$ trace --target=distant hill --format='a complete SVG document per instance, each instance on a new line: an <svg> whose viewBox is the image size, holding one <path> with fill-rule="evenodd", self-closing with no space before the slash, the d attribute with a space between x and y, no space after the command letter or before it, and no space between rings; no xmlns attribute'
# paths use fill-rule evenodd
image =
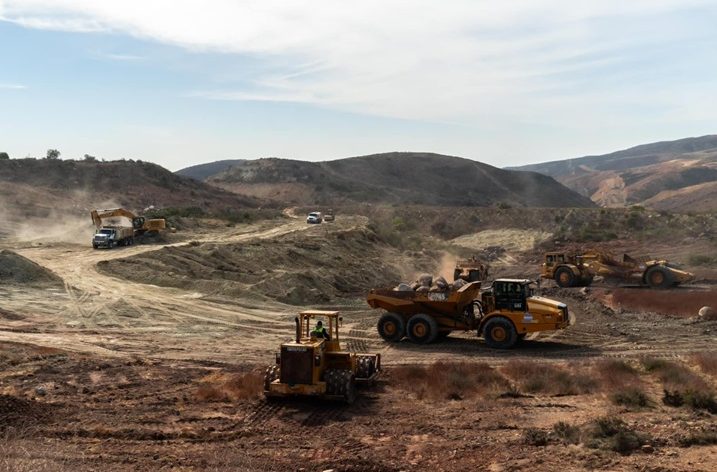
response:
<svg viewBox="0 0 717 472"><path fill-rule="evenodd" d="M590 200L566 188L551 178L534 172L521 172L501 169L472 160L430 153L394 152L322 162L310 162L272 158L240 162L216 174L205 177L205 182L239 194L278 201L288 204L328 204L344 202L367 202L401 204L488 206L496 204L537 207L584 207L593 205ZM186 169L178 173L186 175Z"/></svg>
<svg viewBox="0 0 717 472"><path fill-rule="evenodd" d="M589 197L599 205L613 207L640 204L656 209L704 211L717 209L717 139L717 134L707 136L647 144L608 154L542 163L515 168L521 170L535 171L553 177L568 187Z"/></svg>
<svg viewBox="0 0 717 472"><path fill-rule="evenodd" d="M191 166L177 171L176 174L201 181L211 176L223 172L233 166L241 164L247 161L240 159L232 159L230 160L222 160L209 163Z"/></svg>
<svg viewBox="0 0 717 472"><path fill-rule="evenodd" d="M153 206L159 209L169 207L197 207L209 212L219 212L223 209L259 206L257 200L220 190L205 183L177 175L155 164L138 161L119 161L101 162L37 159L0 160L0 219L22 222L25 218L38 217L53 218L57 215L70 213L85 216L89 209L120 206L137 211Z"/></svg>

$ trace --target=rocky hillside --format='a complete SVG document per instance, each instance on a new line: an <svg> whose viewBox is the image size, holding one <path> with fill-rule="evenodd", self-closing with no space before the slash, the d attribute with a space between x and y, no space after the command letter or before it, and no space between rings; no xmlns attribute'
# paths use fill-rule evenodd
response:
<svg viewBox="0 0 717 472"><path fill-rule="evenodd" d="M60 214L74 214L85 218L89 209L121 206L137 211L152 206L159 208L175 207L180 208L196 207L208 212L220 212L228 208L257 207L257 200L226 192L201 182L177 175L155 164L138 161L121 161L101 162L37 159L0 160L0 220L16 223L32 217L51 218Z"/></svg>
<svg viewBox="0 0 717 472"><path fill-rule="evenodd" d="M684 211L708 211L717 209L717 134L702 137L647 144L600 156L592 156L525 166L517 169L540 172L553 177L568 187L583 194L601 206L616 207L638 204L657 209Z"/></svg>
<svg viewBox="0 0 717 472"><path fill-rule="evenodd" d="M490 206L498 204L534 207L585 207L594 205L590 200L566 188L551 178L534 172L521 172L501 169L469 159L428 153L388 153L322 162L309 162L271 158L239 162L225 170L205 178L205 182L242 195L269 199L289 204L324 204L358 202L435 205ZM178 172L186 175L191 169Z"/></svg>

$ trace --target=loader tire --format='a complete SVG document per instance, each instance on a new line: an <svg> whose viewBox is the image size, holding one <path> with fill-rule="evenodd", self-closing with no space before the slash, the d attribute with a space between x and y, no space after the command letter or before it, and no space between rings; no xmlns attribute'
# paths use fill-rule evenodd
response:
<svg viewBox="0 0 717 472"><path fill-rule="evenodd" d="M379 335L385 340L389 342L399 342L405 335L405 328L403 319L399 314L389 312L382 315L378 322L377 327Z"/></svg>
<svg viewBox="0 0 717 472"><path fill-rule="evenodd" d="M354 402L356 398L356 387L355 378L352 372L349 370L330 369L325 372L326 393L330 395L341 396L348 405Z"/></svg>
<svg viewBox="0 0 717 472"><path fill-rule="evenodd" d="M664 289L668 288L672 286L674 282L673 278L668 269L661 266L654 266L647 270L645 275L645 279L650 288L657 289Z"/></svg>
<svg viewBox="0 0 717 472"><path fill-rule="evenodd" d="M556 282L559 286L564 288L569 287L575 286L576 278L573 272L569 268L565 267L560 267L555 273L554 277Z"/></svg>
<svg viewBox="0 0 717 472"><path fill-rule="evenodd" d="M264 392L269 391L269 387L271 383L275 380L279 378L280 374L279 367L278 365L272 365L266 368L264 379Z"/></svg>
<svg viewBox="0 0 717 472"><path fill-rule="evenodd" d="M376 369L374 356L357 356L357 369L356 378L370 378L374 374Z"/></svg>
<svg viewBox="0 0 717 472"><path fill-rule="evenodd" d="M502 317L495 317L487 321L483 330L483 336L487 345L492 348L501 349L507 349L512 347L517 343L518 337L517 333L513 324L510 320Z"/></svg>
<svg viewBox="0 0 717 472"><path fill-rule="evenodd" d="M412 342L419 344L427 344L433 342L438 335L438 325L434 318L425 314L416 314L409 319L407 326L407 335Z"/></svg>

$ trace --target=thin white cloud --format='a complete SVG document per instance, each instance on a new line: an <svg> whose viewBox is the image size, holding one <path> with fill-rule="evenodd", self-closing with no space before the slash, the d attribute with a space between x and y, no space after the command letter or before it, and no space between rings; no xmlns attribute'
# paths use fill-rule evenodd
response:
<svg viewBox="0 0 717 472"><path fill-rule="evenodd" d="M144 57L142 56L131 54L119 53L97 52L97 56L104 59L108 59L113 61L126 62L132 62L144 60Z"/></svg>
<svg viewBox="0 0 717 472"><path fill-rule="evenodd" d="M20 84L4 83L0 83L0 90L24 90L28 88L26 85Z"/></svg>
<svg viewBox="0 0 717 472"><path fill-rule="evenodd" d="M695 40L716 40L714 27L697 27L683 20L681 14L698 8L715 10L713 0L598 0L579 2L571 0L445 0L416 0L412 2L373 0L349 3L332 0L218 0L196 1L156 0L126 0L119 2L88 0L6 0L0 4L0 18L29 27L73 31L110 31L179 46L190 50L227 53L228 62L234 53L260 59L265 68L250 88L192 91L192 96L218 100L260 100L311 103L342 110L411 119L454 120L477 123L497 117L572 125L580 119L592 126L600 120L609 120L613 109L627 96L640 103L658 101L674 106L675 98L659 88L660 74L673 64L639 66L650 83L637 76L621 80L636 67L633 63L648 51Z"/></svg>

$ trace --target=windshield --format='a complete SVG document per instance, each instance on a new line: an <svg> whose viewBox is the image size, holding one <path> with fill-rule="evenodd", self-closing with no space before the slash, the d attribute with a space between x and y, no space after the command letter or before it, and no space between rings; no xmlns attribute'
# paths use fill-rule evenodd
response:
<svg viewBox="0 0 717 472"><path fill-rule="evenodd" d="M318 217L318 213L311 213L307 216L312 217Z"/></svg>
<svg viewBox="0 0 717 472"><path fill-rule="evenodd" d="M114 230L108 229L101 229L98 234L108 235L112 235L114 232Z"/></svg>

